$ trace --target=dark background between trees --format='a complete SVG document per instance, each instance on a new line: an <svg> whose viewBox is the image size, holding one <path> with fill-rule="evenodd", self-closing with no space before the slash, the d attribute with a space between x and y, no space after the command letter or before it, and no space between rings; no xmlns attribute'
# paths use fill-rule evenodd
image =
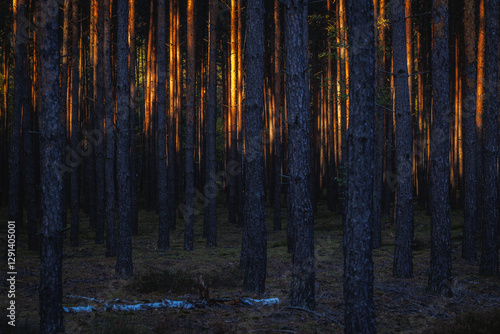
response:
<svg viewBox="0 0 500 334"><path fill-rule="evenodd" d="M170 251L178 235L184 235L182 246L187 253L196 247L217 248L225 236L219 227L226 223L242 232L239 264L245 292L263 295L266 291L269 234L286 230L286 248L292 259L288 306L312 312L317 308L314 219L326 207L332 216L342 215L344 331L350 333L375 332L373 250L382 248L384 230L393 229L392 275L400 280L414 278L415 214L423 210L430 216L430 249L427 292L453 299L452 212L462 217L460 257L475 265L481 275L498 276L498 124L499 2L492 0L391 0L335 1L279 0L184 1L86 0L1 0L0 39L0 104L0 203L8 209L8 219L16 221L18 233L27 234L27 250L40 253L40 329L46 333L62 332L62 269L63 247L82 248L82 234L89 229L96 245L105 245L104 257L116 259L115 274L119 279L134 280L133 240L142 234L141 213L155 214L155 244L158 251ZM194 242L199 234L206 240L204 246Z"/></svg>

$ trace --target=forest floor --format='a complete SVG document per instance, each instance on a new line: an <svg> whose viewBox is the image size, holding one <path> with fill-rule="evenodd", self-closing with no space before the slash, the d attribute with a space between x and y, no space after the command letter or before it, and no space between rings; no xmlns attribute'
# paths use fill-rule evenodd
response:
<svg viewBox="0 0 500 334"><path fill-rule="evenodd" d="M197 217L195 225L195 251L189 252L183 251L183 220L177 219L177 230L171 233L171 251L159 251L156 246L158 217L153 212L139 210L139 235L133 238L134 278L128 281L117 279L114 275L115 258L104 258L105 245L96 245L85 214L81 216L81 246L70 248L67 237L64 244L63 275L63 306L94 306L99 310L85 313L64 313L64 324L67 333L315 333L343 333L343 269L341 216L331 214L324 205L319 205L315 218L316 296L317 305L315 313L287 307L292 265L286 246L286 223L282 231L272 232L272 211L267 211L268 255L266 294L262 296L247 294L242 291L242 279L238 269L241 239L241 229L228 223L225 209L219 208L218 248L208 250L201 235L203 218ZM437 327L451 329L456 319L474 312L487 313L496 312L500 306L500 278L478 276L478 265L461 259L462 212L456 211L452 214L453 297L449 298L431 295L426 290L430 251L430 218L421 210L415 210L414 275L413 279L397 279L392 276L392 260L394 247L395 227L388 225L386 218L382 247L374 251L374 298L378 333L420 333ZM24 232L18 239L16 261L17 270L16 293L17 319L16 333L36 333L38 328L38 289L40 257L37 253L27 251L27 239ZM119 302L154 303L165 299L181 301L199 301L198 278L202 275L212 298L219 298L219 302L209 306L198 303L194 309L167 308L136 311L103 311L103 303L74 297L79 296L111 301L119 298ZM271 306L246 306L237 304L235 300L242 297L259 298L279 298L280 304ZM6 260L2 246L0 306L4 315L7 305ZM1 222L7 222L6 206L1 206L0 211ZM6 317L1 315L0 332L8 328ZM0 238L5 242L6 224L1 223Z"/></svg>

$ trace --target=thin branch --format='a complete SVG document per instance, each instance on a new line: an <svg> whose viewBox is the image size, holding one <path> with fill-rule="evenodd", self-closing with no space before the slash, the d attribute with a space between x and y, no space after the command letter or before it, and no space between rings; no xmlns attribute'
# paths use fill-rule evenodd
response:
<svg viewBox="0 0 500 334"><path fill-rule="evenodd" d="M376 71L382 72L385 73L392 75L394 75L394 73L390 72L377 68L376 67Z"/></svg>
<svg viewBox="0 0 500 334"><path fill-rule="evenodd" d="M433 13L429 12L424 12L426 13L422 13L411 15L405 18L406 19L407 19L415 17L423 16L427 15L431 15Z"/></svg>
<svg viewBox="0 0 500 334"><path fill-rule="evenodd" d="M375 105L386 110L394 113L395 111L384 106L377 104Z"/></svg>
<svg viewBox="0 0 500 334"><path fill-rule="evenodd" d="M410 74L408 75L411 76L423 74L429 73L432 71L428 70L426 71L421 72Z"/></svg>

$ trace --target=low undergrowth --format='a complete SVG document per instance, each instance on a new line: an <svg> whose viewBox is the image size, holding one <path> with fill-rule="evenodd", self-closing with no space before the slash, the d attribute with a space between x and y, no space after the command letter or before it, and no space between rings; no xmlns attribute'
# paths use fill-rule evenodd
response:
<svg viewBox="0 0 500 334"><path fill-rule="evenodd" d="M343 333L343 287L342 220L340 215L331 214L320 201L315 221L316 297L317 305L315 313L287 307L291 280L292 259L287 252L285 219L281 231L273 232L272 211L267 211L268 251L268 267L265 295L252 295L242 290L243 280L238 267L241 242L241 227L229 224L225 208L219 208L218 248L205 249L205 239L201 236L203 217L197 216L195 222L195 249L191 253L183 250L182 220L177 221L177 230L171 233L171 248L167 251L157 249L157 215L150 211L139 210L139 235L133 238L134 277L130 280L123 280L114 276L115 258L105 258L105 245L95 245L94 233L88 226L88 216L81 214L81 243L79 247L70 247L67 238L64 245L63 274L63 305L68 306L85 306L94 302L74 296L91 297L101 300L135 301L139 303L152 303L164 300L198 300L200 278L210 290L210 298L229 300L243 297L260 298L280 298L280 305L254 307L237 305L230 302L189 309L156 309L137 311L102 311L102 305L94 312L63 315L67 333ZM483 277L478 275L478 264L461 259L461 237L462 211L453 211L452 219L453 298L430 295L426 289L430 259L430 220L423 210L415 210L415 235L413 250L414 277L410 279L395 279L392 275L392 258L394 250L395 227L385 217L382 246L374 251L374 298L378 333L498 333L500 319L500 281L498 277ZM3 315L0 324L0 332L29 334L38 332L38 288L40 259L38 253L27 251L27 238L24 229L17 239L17 271L16 302L17 320L15 328L8 326ZM6 296L7 287L5 278L0 285L0 296ZM7 221L6 206L1 206L0 219ZM5 311L7 298L1 297L0 308ZM0 239L5 237L5 223L0 229ZM2 264L2 276L7 272Z"/></svg>

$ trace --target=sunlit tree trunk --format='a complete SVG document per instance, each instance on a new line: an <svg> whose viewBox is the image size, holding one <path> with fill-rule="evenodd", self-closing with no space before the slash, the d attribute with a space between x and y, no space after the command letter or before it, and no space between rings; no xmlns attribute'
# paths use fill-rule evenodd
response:
<svg viewBox="0 0 500 334"><path fill-rule="evenodd" d="M11 59L10 52L11 50L10 43L6 43L3 47L3 73L4 77L3 88L3 103L2 107L3 109L0 121L2 123L3 131L1 145L1 155L2 161L9 161L9 147L8 130L7 126L8 122L8 117L9 101L8 99L10 91L10 65ZM0 195L0 203L1 203L8 198L8 186L9 182L8 163L3 163L1 169L1 175L0 175L2 187ZM10 11L13 8L9 8Z"/></svg>
<svg viewBox="0 0 500 334"><path fill-rule="evenodd" d="M207 247L211 248L217 246L217 201L216 201L218 190L216 183L216 102L217 76L216 62L217 40L216 30L217 22L217 12L218 0L210 0L209 15L209 44L208 93L206 121L206 184L203 189L208 201L205 211L204 222L207 232Z"/></svg>
<svg viewBox="0 0 500 334"><path fill-rule="evenodd" d="M310 184L309 152L310 148L309 139L309 98L308 75L307 16L308 2L299 0L288 0L285 4L285 39L287 75L286 80L286 88L289 140L289 202L288 222L292 225L293 261L292 280L290 300L292 306L304 307L311 310L315 309L315 278L313 232L313 213Z"/></svg>
<svg viewBox="0 0 500 334"><path fill-rule="evenodd" d="M484 147L483 140L483 127L484 97L485 58L485 36L486 32L485 13L485 0L479 0L478 7L479 14L478 23L477 64L477 80L476 103L476 166L477 170L476 175L478 179L477 182L477 211L477 216L481 218L484 212L483 186L484 182L483 175L483 151Z"/></svg>
<svg viewBox="0 0 500 334"><path fill-rule="evenodd" d="M130 181L131 187L130 191L131 203L131 215L132 235L138 235L138 216L137 193L137 182L136 159L136 133L135 129L136 125L136 101L137 97L136 84L136 65L137 61L135 19L135 6L136 0L129 0L129 19L128 23L129 31L129 80L130 91L129 98L129 121L130 143Z"/></svg>
<svg viewBox="0 0 500 334"><path fill-rule="evenodd" d="M229 151L229 163L239 165L237 148L238 130L237 123L238 111L237 98L238 100L237 83L237 25L237 4L238 0L231 0L230 25L230 69L229 73L230 77L229 84L229 114L230 118ZM232 178L229 184L228 202L229 206L229 222L233 224L237 224L238 200L238 179L236 173Z"/></svg>
<svg viewBox="0 0 500 334"><path fill-rule="evenodd" d="M397 170L396 177L397 194L396 209L396 234L393 269L393 276L403 278L413 277L412 253L413 231L413 200L412 177L412 131L410 101L410 95L408 83L407 54L404 4L403 0L392 0L391 4L393 28L392 32L395 91L396 131L396 166Z"/></svg>
<svg viewBox="0 0 500 334"><path fill-rule="evenodd" d="M118 228L116 273L123 278L129 278L133 275L132 252L132 240L130 182L130 163L129 152L130 142L129 101L130 87L129 89L128 60L129 51L128 44L128 17L129 11L128 4L128 0L118 0L117 7L117 15L118 19L117 26L117 73L116 77L117 83L117 111L116 115L117 141L116 143L117 147L116 162L118 193Z"/></svg>
<svg viewBox="0 0 500 334"><path fill-rule="evenodd" d="M40 124L41 134L40 138L41 156L42 221L41 228L41 254L39 298L40 306L40 329L43 334L64 333L62 307L62 231L61 210L62 174L59 169L62 159L61 127L59 73L58 15L59 7L59 2L54 0L41 0L38 4L36 14L36 20L40 34L37 40L40 52L41 75L40 104L41 115Z"/></svg>
<svg viewBox="0 0 500 334"><path fill-rule="evenodd" d="M345 333L376 333L373 297L373 269L372 250L373 204L372 198L374 166L375 122L375 101L376 97L375 64L375 50L373 16L373 0L364 0L348 2L349 51L350 113L348 138L347 177L347 193L346 216L344 230L344 271Z"/></svg>
<svg viewBox="0 0 500 334"><path fill-rule="evenodd" d="M61 98L60 97L61 105L61 115L63 139L65 145L67 141L66 117L68 112L68 108L67 104L68 100L68 81L70 77L68 71L68 62L69 56L68 47L69 27L71 4L71 0L64 0L63 17L63 26L62 45L60 74ZM67 216L68 198L70 182L69 178L70 174L65 172L63 175L63 196L61 196L62 202L62 216L63 224L66 228L67 222ZM65 159L63 151L63 161Z"/></svg>
<svg viewBox="0 0 500 334"><path fill-rule="evenodd" d="M175 230L176 220L176 185L177 173L177 143L176 114L178 106L178 93L177 72L177 60L178 56L177 49L177 36L179 32L179 28L176 25L178 13L177 9L178 5L177 0L170 0L170 28L169 61L169 98L168 141L168 170L169 208L170 220L169 225L172 230Z"/></svg>
<svg viewBox="0 0 500 334"><path fill-rule="evenodd" d="M170 245L169 242L169 220L170 216L169 211L169 197L167 185L167 159L166 152L167 146L166 95L166 68L165 45L166 39L165 0L158 0L158 36L157 42L158 64L158 120L157 167L158 189L159 221L158 244L158 249L168 249ZM169 155L174 153L169 151ZM174 199L170 198L171 202Z"/></svg>
<svg viewBox="0 0 500 334"><path fill-rule="evenodd" d="M281 39L280 4L278 0L274 0L274 83L274 148L275 152L274 173L274 201L273 205L274 217L274 230L276 231L281 230L281 166L281 102L282 98L281 89Z"/></svg>
<svg viewBox="0 0 500 334"><path fill-rule="evenodd" d="M463 141L464 145L464 158L463 162L464 168L464 227L462 245L462 257L471 261L475 261L477 256L476 252L477 208L477 193L476 156L476 100L475 96L476 90L476 47L475 0L465 0L464 20L465 42L465 84L462 120L464 125L463 129L464 133Z"/></svg>
<svg viewBox="0 0 500 334"><path fill-rule="evenodd" d="M79 105L79 89L80 84L79 71L80 67L79 50L79 23L79 0L72 0L72 72L71 76L72 80L71 117L71 148L73 152L77 152L77 148L79 139L78 123ZM79 245L79 198L78 175L78 171L79 163L72 166L71 175L71 229L70 244L75 247Z"/></svg>
<svg viewBox="0 0 500 334"><path fill-rule="evenodd" d="M263 0L250 0L247 5L247 13L248 17L246 35L248 39L246 46L246 84L245 119L245 174L244 223L240 265L244 273L244 289L249 292L258 293L264 293L265 287L267 256L267 242L264 206L265 199L264 190L264 165L262 139L263 128L264 88L264 5Z"/></svg>
<svg viewBox="0 0 500 334"><path fill-rule="evenodd" d="M243 152L244 128L243 105L243 73L244 69L243 64L243 52L242 54L243 47L242 32L243 28L242 19L242 0L237 0L237 41L237 80L236 84L237 98L237 148L237 160L239 163L241 172L235 175L237 198L237 204L238 224L242 227L244 220L243 214L244 210L244 161Z"/></svg>
<svg viewBox="0 0 500 334"><path fill-rule="evenodd" d="M194 20L195 12L195 7L194 0L188 0L187 9L187 77L186 130L186 144L185 148L186 154L185 162L186 174L186 205L184 217L185 219L185 229L184 250L193 250L194 200L194 120L195 98L195 24Z"/></svg>
<svg viewBox="0 0 500 334"><path fill-rule="evenodd" d="M494 0L485 0L485 24L487 28L485 38L485 57L484 62L485 66L484 87L485 91L483 120L484 128L484 143L483 176L484 183L483 190L483 204L484 208L482 220L482 245L481 250L480 273L483 275L498 275L498 204L497 200L498 196L497 182L498 134L498 58L499 9L498 2Z"/></svg>
<svg viewBox="0 0 500 334"><path fill-rule="evenodd" d="M105 175L106 171L105 163L105 135L104 84L103 58L104 42L104 26L106 14L104 8L103 1L99 2L95 0L93 2L92 28L93 36L93 77L93 116L92 114L94 128L90 129L95 131L95 141L92 142L95 148L95 159L90 162L91 166L89 175L90 183L95 184L95 187L91 186L90 214L93 226L96 228L96 236L105 229L105 217L106 199L105 195L106 189ZM112 239L109 247L114 248ZM95 197L92 192L95 188Z"/></svg>
<svg viewBox="0 0 500 334"><path fill-rule="evenodd" d="M116 255L116 238L115 215L115 146L114 123L114 103L112 94L113 87L111 75L112 68L111 65L111 23L112 7L111 0L104 0L103 8L104 20L104 34L103 49L104 55L103 59L104 85L105 134L105 204L106 248L106 256L111 257ZM104 228L96 225L96 243L104 243Z"/></svg>
<svg viewBox="0 0 500 334"><path fill-rule="evenodd" d="M373 237L373 248L376 249L381 246L382 236L381 238L382 198L383 170L383 160L384 118L384 109L377 106L376 119L376 130L375 134L376 138L375 149L375 168L373 192L373 212L374 216ZM379 11L377 16L378 20L377 24L378 28L378 48L382 51L378 58L377 65L380 69L384 68L385 62L385 39L386 31L385 24L378 24L378 22L385 22L385 0L380 0L379 3L380 9L374 8ZM386 80L386 73L378 73L379 77L377 81L377 91L381 96L384 92L384 88Z"/></svg>
<svg viewBox="0 0 500 334"><path fill-rule="evenodd" d="M431 264L428 285L430 291L436 294L451 295L451 253L449 188L450 184L449 154L450 142L449 132L450 112L449 87L449 73L448 68L449 64L448 33L448 0L433 0L432 22L433 26L432 71L432 83L433 91L431 141L431 172L430 176L431 196Z"/></svg>

